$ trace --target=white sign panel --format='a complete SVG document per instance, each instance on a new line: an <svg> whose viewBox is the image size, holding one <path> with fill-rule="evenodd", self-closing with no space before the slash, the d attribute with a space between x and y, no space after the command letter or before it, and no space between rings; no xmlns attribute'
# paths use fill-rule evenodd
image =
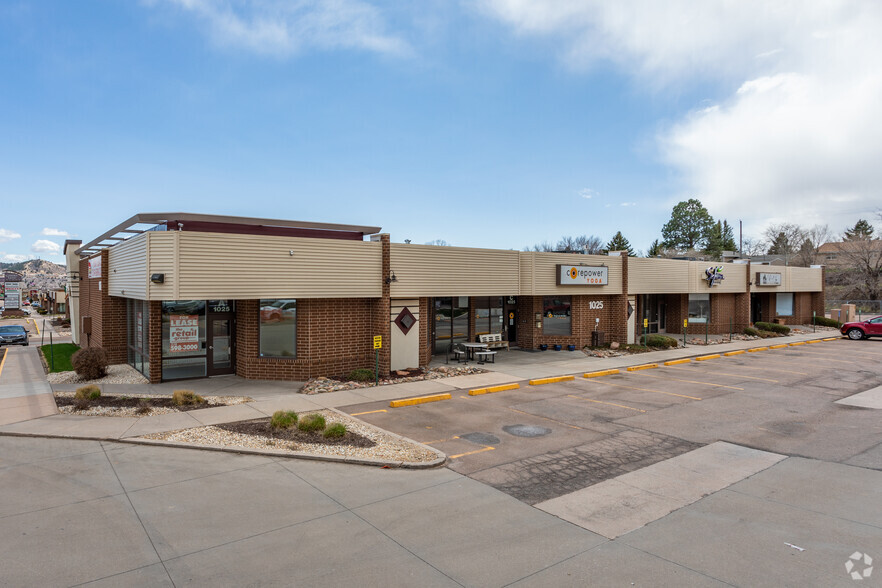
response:
<svg viewBox="0 0 882 588"><path fill-rule="evenodd" d="M88 278L101 278L101 273L102 269L101 264L101 256L100 255L88 260Z"/></svg>
<svg viewBox="0 0 882 588"><path fill-rule="evenodd" d="M780 273L769 273L757 272L757 286L782 286L782 278Z"/></svg>
<svg viewBox="0 0 882 588"><path fill-rule="evenodd" d="M4 308L8 310L19 309L21 308L21 282L5 282L5 295Z"/></svg>
<svg viewBox="0 0 882 588"><path fill-rule="evenodd" d="M608 267L604 266L580 266L558 265L558 274L557 285L591 285L602 286L608 284Z"/></svg>
<svg viewBox="0 0 882 588"><path fill-rule="evenodd" d="M170 352L176 353L185 352L199 352L199 328L198 323L199 319L199 315L170 315L169 332Z"/></svg>

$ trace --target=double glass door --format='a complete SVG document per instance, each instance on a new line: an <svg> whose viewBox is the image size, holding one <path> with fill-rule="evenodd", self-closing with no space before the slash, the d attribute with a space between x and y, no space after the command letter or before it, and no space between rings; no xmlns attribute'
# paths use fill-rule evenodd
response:
<svg viewBox="0 0 882 588"><path fill-rule="evenodd" d="M447 353L454 345L468 341L469 325L469 297L442 297L434 299L433 319L433 354L440 355Z"/></svg>

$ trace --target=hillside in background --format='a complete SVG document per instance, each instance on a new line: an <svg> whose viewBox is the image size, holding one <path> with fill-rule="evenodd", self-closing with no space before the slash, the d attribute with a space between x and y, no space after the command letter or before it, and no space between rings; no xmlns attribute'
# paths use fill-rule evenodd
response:
<svg viewBox="0 0 882 588"><path fill-rule="evenodd" d="M39 259L34 259L29 261L14 263L8 263L0 262L0 272L5 271L14 271L23 274L24 281L29 289L46 290L59 288L63 288L66 278L66 266Z"/></svg>

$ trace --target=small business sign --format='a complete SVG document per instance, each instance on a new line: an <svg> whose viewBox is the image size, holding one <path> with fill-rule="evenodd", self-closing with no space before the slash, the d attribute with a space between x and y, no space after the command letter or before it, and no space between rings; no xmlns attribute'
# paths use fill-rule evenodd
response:
<svg viewBox="0 0 882 588"><path fill-rule="evenodd" d="M171 353L194 352L199 352L199 327L198 323L199 319L199 315L170 315L169 334L169 339L170 345L169 349Z"/></svg>
<svg viewBox="0 0 882 588"><path fill-rule="evenodd" d="M9 282L8 280L5 284L5 293L4 308L8 310L21 309L21 294L22 282Z"/></svg>
<svg viewBox="0 0 882 588"><path fill-rule="evenodd" d="M773 273L757 272L757 276L756 281L757 286L782 286L782 277L780 273Z"/></svg>
<svg viewBox="0 0 882 588"><path fill-rule="evenodd" d="M713 266L705 269L706 280L709 287L713 287L717 285L725 279L722 266Z"/></svg>
<svg viewBox="0 0 882 588"><path fill-rule="evenodd" d="M557 264L557 285L594 285L599 286L608 285L608 267L604 266L578 266Z"/></svg>
<svg viewBox="0 0 882 588"><path fill-rule="evenodd" d="M97 256L88 260L88 278L101 278L102 269L101 262L101 256L97 254Z"/></svg>

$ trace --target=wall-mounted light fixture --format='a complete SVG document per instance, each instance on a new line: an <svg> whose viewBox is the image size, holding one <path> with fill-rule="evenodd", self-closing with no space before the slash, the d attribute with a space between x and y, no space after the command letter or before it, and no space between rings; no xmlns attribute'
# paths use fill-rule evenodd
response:
<svg viewBox="0 0 882 588"><path fill-rule="evenodd" d="M152 274L150 278L151 282L156 284L160 284L164 283L164 274L160 273L155 273L157 274Z"/></svg>
<svg viewBox="0 0 882 588"><path fill-rule="evenodd" d="M385 284L389 284L393 282L397 282L397 278L393 271L390 271L390 276L385 279Z"/></svg>

